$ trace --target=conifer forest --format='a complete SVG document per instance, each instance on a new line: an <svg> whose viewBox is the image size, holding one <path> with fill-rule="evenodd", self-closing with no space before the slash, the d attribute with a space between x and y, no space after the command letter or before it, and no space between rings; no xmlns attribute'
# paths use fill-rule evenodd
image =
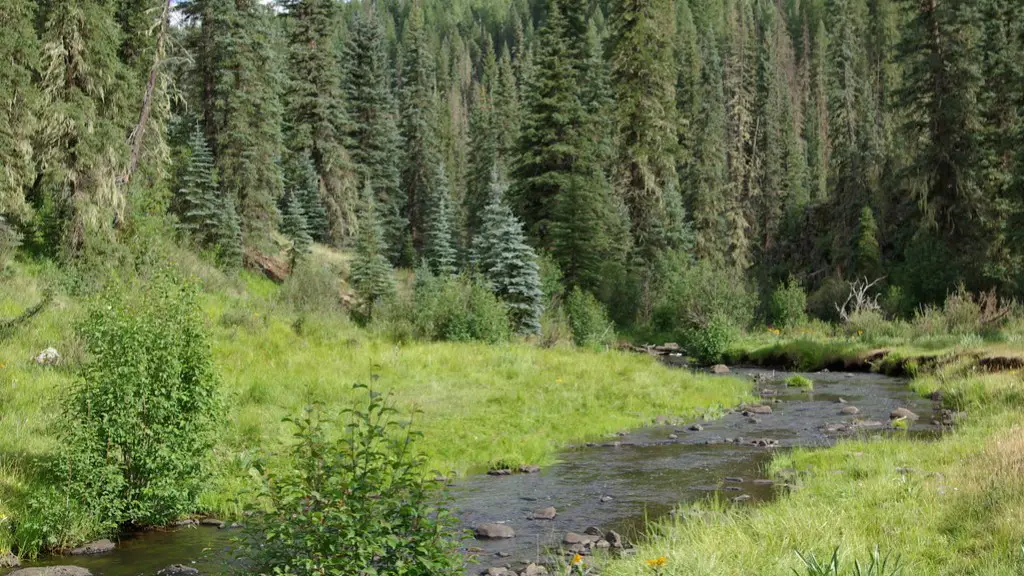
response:
<svg viewBox="0 0 1024 576"><path fill-rule="evenodd" d="M198 572L352 576L527 575L1015 576L1024 573L1024 6L1021 0L0 0L0 575L25 563L19 576L129 576L191 561ZM240 529L234 559L201 557L170 529ZM202 532L203 551L229 547L226 532ZM128 546L117 540L155 527L168 534ZM82 552L86 561L54 572L58 555ZM606 474L584 485L567 462ZM545 489L550 509L519 509ZM633 491L614 491L621 470Z"/></svg>

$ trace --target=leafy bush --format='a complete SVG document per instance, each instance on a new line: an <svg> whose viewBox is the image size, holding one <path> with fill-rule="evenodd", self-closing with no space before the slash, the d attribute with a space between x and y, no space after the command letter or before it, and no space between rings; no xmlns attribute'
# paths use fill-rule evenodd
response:
<svg viewBox="0 0 1024 576"><path fill-rule="evenodd" d="M281 286L280 299L295 311L302 313L336 313L341 311L341 303L339 289L339 275L328 267L306 258L298 263L291 274Z"/></svg>
<svg viewBox="0 0 1024 576"><path fill-rule="evenodd" d="M614 329L602 304L590 293L575 286L566 301L566 308L574 342L578 346L598 346L613 343L615 336Z"/></svg>
<svg viewBox="0 0 1024 576"><path fill-rule="evenodd" d="M407 296L396 296L382 302L377 310L372 324L375 330L399 341L418 339L448 341L479 341L491 343L507 340L511 334L507 308L491 291L484 281L468 276L450 276L438 277L422 274L417 278L411 299Z"/></svg>
<svg viewBox="0 0 1024 576"><path fill-rule="evenodd" d="M75 517L87 516L89 526L78 534L85 536L109 534L118 526L160 525L193 511L204 482L208 454L213 442L213 427L219 408L218 383L194 287L180 283L162 271L152 278L107 289L93 302L78 332L85 345L88 360L61 421L60 452L52 473L61 488L42 495L32 507L37 510L35 530L38 546L64 545Z"/></svg>
<svg viewBox="0 0 1024 576"><path fill-rule="evenodd" d="M956 290L948 295L943 306L943 314L946 320L947 330L953 334L962 335L976 332L980 329L981 308L972 295L961 283Z"/></svg>
<svg viewBox="0 0 1024 576"><path fill-rule="evenodd" d="M824 321L835 322L839 320L839 314L836 308L836 304L842 304L850 294L850 286L840 278L830 277L824 280L819 288L809 295L807 302L807 310L811 315Z"/></svg>
<svg viewBox="0 0 1024 576"><path fill-rule="evenodd" d="M771 321L776 327L785 328L790 328L804 324L807 320L806 310L807 306L807 295L796 279L792 275L787 283L780 283L772 294L770 305Z"/></svg>
<svg viewBox="0 0 1024 576"><path fill-rule="evenodd" d="M724 354L737 336L739 331L733 324L731 320L723 316L714 316L705 328L695 330L687 334L684 340L691 354L700 362L706 364L713 364L721 361Z"/></svg>
<svg viewBox="0 0 1024 576"><path fill-rule="evenodd" d="M462 574L461 559L455 554L454 521L448 513L435 504L440 501L434 487L426 482L422 456L415 450L414 441L419 435L397 421L395 411L385 398L371 391L362 409L345 412L345 433L337 440L332 442L330 426L317 409L308 410L303 418L291 421L297 428L289 465L265 475L263 506L253 510L248 524L249 538L244 540L246 556L252 558L259 574L361 576L367 574L381 574L421 576Z"/></svg>

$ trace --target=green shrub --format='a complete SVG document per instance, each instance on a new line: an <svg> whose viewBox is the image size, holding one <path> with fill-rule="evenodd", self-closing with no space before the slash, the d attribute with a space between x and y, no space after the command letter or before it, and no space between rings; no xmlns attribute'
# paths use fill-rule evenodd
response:
<svg viewBox="0 0 1024 576"><path fill-rule="evenodd" d="M613 343L615 338L614 329L602 304L590 293L575 286L566 301L566 307L574 343L578 346L599 346Z"/></svg>
<svg viewBox="0 0 1024 576"><path fill-rule="evenodd" d="M417 278L412 296L394 296L379 303L371 325L374 330L398 341L417 339L444 341L478 341L493 343L507 340L511 333L507 308L491 291L483 281L467 276L450 276L438 277L423 274Z"/></svg>
<svg viewBox="0 0 1024 576"><path fill-rule="evenodd" d="M6 222L2 215L0 215L0 272L4 271L13 258L18 248L21 244L22 237L15 229Z"/></svg>
<svg viewBox="0 0 1024 576"><path fill-rule="evenodd" d="M794 375L789 377L785 380L785 384L789 387L800 388L809 390L813 389L813 381L806 377L799 375Z"/></svg>
<svg viewBox="0 0 1024 576"><path fill-rule="evenodd" d="M690 263L678 256L668 256L660 259L657 264L653 289L651 323L650 330L657 334L692 343L699 339L707 343L718 340L725 334L733 334L750 324L758 300L741 273L731 268L720 267L708 262ZM710 329L711 333L705 338L699 334Z"/></svg>
<svg viewBox="0 0 1024 576"><path fill-rule="evenodd" d="M131 282L104 291L92 304L78 330L89 358L60 423L60 451L52 473L61 487L40 496L32 505L35 526L26 526L21 537L40 546L63 545L72 535L66 532L76 526L80 538L112 533L119 526L161 525L194 511L205 480L209 452L213 442L213 426L220 408L217 379L195 289L162 272L148 280Z"/></svg>
<svg viewBox="0 0 1024 576"><path fill-rule="evenodd" d="M724 354L735 340L739 332L730 319L723 316L714 316L705 328L694 330L686 334L683 340L686 344L688 351L700 362L706 364L713 364L721 361Z"/></svg>
<svg viewBox="0 0 1024 576"><path fill-rule="evenodd" d="M888 322L880 311L874 310L861 310L851 314L847 326L850 335L861 336L869 338L876 338L891 335L892 323Z"/></svg>
<svg viewBox="0 0 1024 576"><path fill-rule="evenodd" d="M824 321L835 322L841 319L835 305L844 303L850 293L850 286L840 278L830 277L825 279L817 290L810 294L807 300L807 310L813 316Z"/></svg>
<svg viewBox="0 0 1024 576"><path fill-rule="evenodd" d="M337 313L341 311L340 288L339 275L326 266L306 258L300 261L282 285L279 294L280 299L294 311L302 313Z"/></svg>
<svg viewBox="0 0 1024 576"><path fill-rule="evenodd" d="M329 440L331 429L317 409L308 410L303 418L290 421L298 428L289 464L264 476L263 505L250 511L244 555L253 560L259 574L360 576L368 574L451 575L463 574L461 558L457 555L453 518L436 504L443 501L426 479L422 456L415 449L417 434L398 422L395 411L384 397L370 391L367 403L361 409L346 411L344 432L337 441Z"/></svg>
<svg viewBox="0 0 1024 576"><path fill-rule="evenodd" d="M897 285L890 285L881 300L881 306L886 315L891 318L907 318L913 307L903 289Z"/></svg>
<svg viewBox="0 0 1024 576"><path fill-rule="evenodd" d="M946 326L948 331L954 334L961 335L975 333L980 329L981 307L969 291L961 283L956 290L948 295L943 306L943 314L946 320Z"/></svg>
<svg viewBox="0 0 1024 576"><path fill-rule="evenodd" d="M807 295L796 279L792 275L787 283L780 283L772 294L770 305L771 322L778 328L790 328L805 324L807 320L806 310L807 306Z"/></svg>

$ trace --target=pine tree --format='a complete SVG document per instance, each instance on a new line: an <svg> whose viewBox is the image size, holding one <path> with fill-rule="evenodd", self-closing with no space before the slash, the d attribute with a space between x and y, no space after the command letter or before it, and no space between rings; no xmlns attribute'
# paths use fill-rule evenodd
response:
<svg viewBox="0 0 1024 576"><path fill-rule="evenodd" d="M39 118L43 102L34 76L40 65L41 51L34 27L35 3L28 0L6 0L0 4L0 18L4 32L0 36L0 76L0 167L0 215L21 217L27 215L28 207L25 201L25 190L35 177L36 171L33 145L39 126Z"/></svg>
<svg viewBox="0 0 1024 576"><path fill-rule="evenodd" d="M859 228L856 249L856 274L860 277L866 277L873 280L881 275L881 254L878 239L878 229L873 212L869 206L865 206L861 211L858 228Z"/></svg>
<svg viewBox="0 0 1024 576"><path fill-rule="evenodd" d="M307 254L312 243L312 239L309 233L307 220L302 205L300 197L295 189L289 189L282 200L282 220L280 230L291 242L289 249L289 258L293 266Z"/></svg>
<svg viewBox="0 0 1024 576"><path fill-rule="evenodd" d="M757 71L758 50L757 33L753 16L754 0L736 0L727 10L726 46L723 67L724 96L727 110L726 123L727 184L722 202L724 211L725 231L728 247L726 252L705 254L713 259L724 259L737 268L743 269L751 265L751 252L754 242L754 228L758 218L756 207L761 201L761 181L757 176L756 139L761 119L757 117L755 88L758 84Z"/></svg>
<svg viewBox="0 0 1024 576"><path fill-rule="evenodd" d="M238 211L233 196L221 193L218 204L218 233L214 245L217 252L217 257L222 266L229 268L236 268L242 265L244 253L243 238L243 233Z"/></svg>
<svg viewBox="0 0 1024 576"><path fill-rule="evenodd" d="M405 36L405 48L403 60L400 126L405 150L402 171L402 185L407 204L403 209L403 214L408 220L414 244L418 247L423 246L428 203L436 194L433 188L441 159L439 155L435 113L433 60L424 24L422 4L415 1L407 25Z"/></svg>
<svg viewBox="0 0 1024 576"><path fill-rule="evenodd" d="M808 65L810 66L809 79L809 89L805 92L804 107L804 136L807 161L807 189L811 200L820 203L826 201L828 194L827 180L828 176L828 112L826 84L825 62L827 58L827 35L823 21L819 18L813 38L808 43L813 46L809 53Z"/></svg>
<svg viewBox="0 0 1024 576"><path fill-rule="evenodd" d="M688 203L694 224L695 240L695 253L698 258L712 260L723 257L730 251L730 246L738 253L746 253L745 221L727 223L727 215L743 219L742 207L729 205L732 196L727 196L726 106L723 88L723 71L713 30L709 27L702 33L700 45L703 62L697 92L699 107L694 128L693 161L689 180ZM727 230L743 230L744 234L738 238L730 237Z"/></svg>
<svg viewBox="0 0 1024 576"><path fill-rule="evenodd" d="M292 155L312 161L315 176L321 182L326 203L320 199L320 182L316 184L316 202L308 183L302 185L303 201L314 237L318 240L340 242L352 236L355 229L355 210L358 198L358 189L351 157L343 142L351 126L342 89L341 67L335 51L336 3L332 0L284 0L283 4L290 27L288 60L289 83L286 95L287 146ZM329 224L321 221L320 212L329 217ZM305 173L291 176L305 180ZM298 167L305 171L304 163Z"/></svg>
<svg viewBox="0 0 1024 576"><path fill-rule="evenodd" d="M177 195L176 203L182 229L189 233L199 246L208 246L215 245L219 234L221 204L218 191L212 155L201 127L197 121L189 143L190 154L182 178L182 186Z"/></svg>
<svg viewBox="0 0 1024 576"><path fill-rule="evenodd" d="M353 123L351 134L353 159L361 179L369 182L377 196L377 208L388 246L388 256L392 263L402 262L409 233L408 220L405 216L407 202L400 184L401 141L396 121L396 109L391 87L389 66L383 29L372 4L366 4L355 16L347 47L348 101Z"/></svg>
<svg viewBox="0 0 1024 576"><path fill-rule="evenodd" d="M504 45L498 64L498 77L492 97L495 115L494 119L499 159L506 163L512 163L513 157L516 152L521 132L522 120L522 107L513 64L508 47Z"/></svg>
<svg viewBox="0 0 1024 576"><path fill-rule="evenodd" d="M369 181L366 182L362 200L362 212L359 219L360 227L357 239L355 257L351 266L351 281L359 297L363 300L367 316L372 316L375 303L380 299L392 295L395 290L393 270L387 256L388 248L384 238L384 232L376 208L376 195Z"/></svg>
<svg viewBox="0 0 1024 576"><path fill-rule="evenodd" d="M43 164L47 169L49 218L56 226L50 245L75 253L82 249L90 235L107 231L113 222L122 220L127 200L117 183L122 164L127 157L125 140L131 120L125 85L118 80L128 72L117 55L119 32L111 4L94 0L55 0L46 5L43 39L49 60L45 65L42 86L49 105L44 122L44 137L49 145Z"/></svg>
<svg viewBox="0 0 1024 576"><path fill-rule="evenodd" d="M471 103L469 121L469 143L467 155L466 191L464 200L467 240L471 246L473 238L480 230L483 211L490 194L491 171L499 157L498 140L494 111L484 87L476 84Z"/></svg>
<svg viewBox="0 0 1024 576"><path fill-rule="evenodd" d="M530 235L540 247L550 247L550 229L555 199L565 184L566 174L572 172L578 157L582 155L583 138L579 132L584 114L578 93L579 79L566 38L566 20L558 0L549 0L547 19L538 39L537 67L526 90L526 114L519 149L519 160L513 172L514 186L511 197L517 213L521 215Z"/></svg>
<svg viewBox="0 0 1024 576"><path fill-rule="evenodd" d="M433 195L428 204L427 217L425 221L425 231L423 255L431 271L438 275L449 276L457 273L457 252L455 245L452 227L453 217L452 213L449 186L443 165L436 167L435 182L431 188Z"/></svg>
<svg viewBox="0 0 1024 576"><path fill-rule="evenodd" d="M676 86L676 108L678 124L677 170L683 179L692 171L694 128L698 120L700 101L698 91L700 80L702 61L700 45L700 35L696 29L688 0L677 1L677 30L675 36L675 50L677 75Z"/></svg>
<svg viewBox="0 0 1024 576"><path fill-rule="evenodd" d="M613 5L611 20L611 66L618 110L617 116L618 158L616 163L615 184L628 207L635 243L650 256L655 249L671 247L672 228L682 226L683 222L673 222L664 207L680 205L680 199L667 197L671 191L679 192L676 172L674 147L677 140L675 121L675 76L673 62L672 35L675 31L675 10L670 0L617 0Z"/></svg>
<svg viewBox="0 0 1024 576"><path fill-rule="evenodd" d="M543 311L542 294L536 254L532 248L526 244L521 224L503 200L508 186L501 180L496 166L492 175L491 194L483 215L481 231L474 240L473 261L478 270L490 283L493 292L508 305L511 322L517 331L524 334L538 333L540 329L540 318Z"/></svg>
<svg viewBox="0 0 1024 576"><path fill-rule="evenodd" d="M303 152L298 154L293 153L285 168L286 184L294 189L298 201L306 218L309 235L313 240L327 243L330 239L330 223L320 190L321 179L318 175L315 164L308 153Z"/></svg>

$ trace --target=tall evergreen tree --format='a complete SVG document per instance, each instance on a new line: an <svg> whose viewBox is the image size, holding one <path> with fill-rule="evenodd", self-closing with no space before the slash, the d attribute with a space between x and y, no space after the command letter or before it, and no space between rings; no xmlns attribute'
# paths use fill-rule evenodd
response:
<svg viewBox="0 0 1024 576"><path fill-rule="evenodd" d="M878 238L878 227L872 209L866 205L861 212L859 222L856 249L856 260L855 273L860 277L865 277L871 280L880 277L882 273L881 262L881 253Z"/></svg>
<svg viewBox="0 0 1024 576"><path fill-rule="evenodd" d="M201 246L215 245L219 232L221 204L217 187L213 157L201 127L197 121L189 143L190 154L182 177L182 187L179 191L175 202L181 226Z"/></svg>
<svg viewBox="0 0 1024 576"><path fill-rule="evenodd" d="M391 74L386 50L384 32L372 3L366 4L355 15L347 47L348 101L353 123L351 134L353 159L362 180L369 181L377 196L377 206L387 242L389 259L394 263L402 262L409 234L408 220L405 216L407 202L400 184L401 141L396 121L396 108L391 89Z"/></svg>
<svg viewBox="0 0 1024 576"><path fill-rule="evenodd" d="M491 194L483 215L481 231L474 239L473 254L476 267L490 283L493 292L508 305L511 322L517 331L524 334L538 333L540 329L540 318L543 312L543 300L536 254L525 241L522 225L505 203L504 198L507 188L495 167L492 178Z"/></svg>
<svg viewBox="0 0 1024 576"><path fill-rule="evenodd" d="M469 142L467 154L466 189L464 200L465 221L467 240L471 244L473 237L479 232L483 211L489 197L491 174L493 167L499 156L498 131L495 122L495 115L490 99L483 86L477 84L474 88L472 101L470 105L469 127Z"/></svg>
<svg viewBox="0 0 1024 576"><path fill-rule="evenodd" d="M504 46L498 64L498 77L492 97L495 114L495 128L497 139L498 154L502 161L511 164L519 142L522 123L522 106L513 63L508 48Z"/></svg>
<svg viewBox="0 0 1024 576"><path fill-rule="evenodd" d="M307 221L308 232L313 240L327 243L331 240L330 229L330 222L321 193L321 179L317 173L315 164L307 152L299 153L289 152L290 159L285 167L286 183L295 190L296 197L301 206Z"/></svg>
<svg viewBox="0 0 1024 576"><path fill-rule="evenodd" d="M424 237L423 256L432 272L439 275L453 275L458 271L457 266L458 257L453 230L453 216L452 212L449 186L443 165L437 165L435 176L436 182L431 186L432 196L427 205L427 215L424 225Z"/></svg>
<svg viewBox="0 0 1024 576"><path fill-rule="evenodd" d="M315 189L320 196L321 184L311 188L308 183L302 184L305 196L303 201L315 236L322 241L332 240L336 243L352 236L355 229L355 212L358 196L358 189L351 157L344 144L350 125L342 89L341 66L335 50L336 4L333 0L282 0L290 30L288 61L289 86L286 95L286 143L291 154L311 160L317 177L322 183L324 201L315 201L308 190ZM330 234L326 234L317 214L323 210L330 216ZM293 174L292 178L306 178L306 174ZM298 168L305 168L304 161L300 161Z"/></svg>
<svg viewBox="0 0 1024 576"><path fill-rule="evenodd" d="M437 194L433 189L440 160L436 133L434 67L421 2L415 2L408 20L404 40L400 126L405 152L402 168L402 185L407 204L403 209L404 216L408 219L414 244L418 247L423 247L428 202Z"/></svg>
<svg viewBox="0 0 1024 576"><path fill-rule="evenodd" d="M27 214L25 191L35 178L36 172L34 147L43 103L35 78L40 66L41 50L33 24L36 3L28 0L9 0L0 4L0 18L4 32L0 36L0 76L0 167L0 218L4 215L21 217Z"/></svg>
<svg viewBox="0 0 1024 576"><path fill-rule="evenodd" d="M48 146L46 159L48 192L46 200L55 244L74 253L82 248L90 235L108 229L112 223L122 218L127 199L116 183L127 155L125 141L131 121L125 85L118 80L128 72L118 57L119 31L111 4L94 0L55 0L46 5L43 36L47 58L42 84L48 103L44 129Z"/></svg>
<svg viewBox="0 0 1024 576"><path fill-rule="evenodd" d="M289 259L293 266L309 252L312 242L312 238L309 233L307 220L298 191L293 188L286 192L282 202L282 219L280 231L290 240L291 244L288 251Z"/></svg>
<svg viewBox="0 0 1024 576"><path fill-rule="evenodd" d="M359 221L360 227L357 239L355 257L352 263L350 275L353 286L364 304L366 315L372 316L374 307L377 301L394 293L395 288L392 268L387 256L388 249L384 236L384 231L376 209L376 194L370 182L366 182L362 196L362 206Z"/></svg>
<svg viewBox="0 0 1024 576"><path fill-rule="evenodd" d="M618 110L617 117L618 158L614 181L629 210L635 244L650 256L650 251L673 246L672 239L683 226L682 214L671 209L681 205L675 165L674 147L677 140L675 121L675 75L673 66L672 35L675 31L675 8L670 0L617 0L613 5L611 15L611 66Z"/></svg>

